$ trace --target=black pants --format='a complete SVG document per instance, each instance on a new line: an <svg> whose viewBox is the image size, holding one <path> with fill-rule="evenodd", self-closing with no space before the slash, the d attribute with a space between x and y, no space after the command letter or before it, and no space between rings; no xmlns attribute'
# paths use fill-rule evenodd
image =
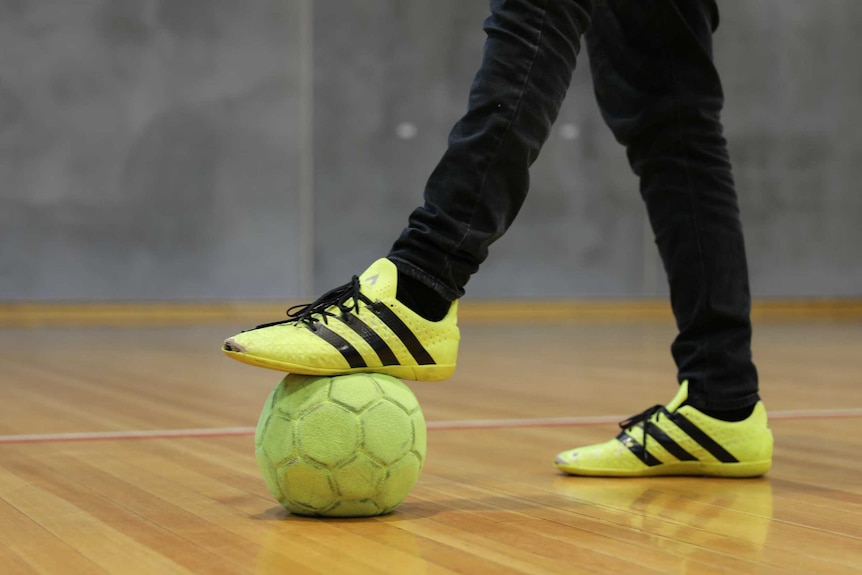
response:
<svg viewBox="0 0 862 575"><path fill-rule="evenodd" d="M549 134L567 90L583 36L588 47L596 95L604 119L626 151L633 170L640 178L640 188L670 284L671 301L679 332L672 346L680 380L690 381L690 403L701 408L725 409L749 406L757 400L757 373L751 359L750 295L745 250L737 200L720 119L724 93L712 59L712 33L719 23L715 0L601 0L593 5L592 0L492 0L482 64L471 88L468 111L451 131L448 149L427 182L424 205L415 210L389 255L401 272L426 283L450 300L461 296L468 280L487 256L489 246L506 231L520 209L529 187L529 169Z"/></svg>

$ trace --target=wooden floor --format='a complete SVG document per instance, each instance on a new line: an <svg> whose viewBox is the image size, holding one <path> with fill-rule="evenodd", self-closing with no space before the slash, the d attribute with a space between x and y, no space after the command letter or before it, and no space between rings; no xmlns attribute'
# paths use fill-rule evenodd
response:
<svg viewBox="0 0 862 575"><path fill-rule="evenodd" d="M281 376L232 362L218 353L221 340L244 326L0 328L0 572L64 574L280 573L492 574L591 573L861 573L862 564L862 321L776 320L756 326L755 353L776 440L775 468L764 478L755 480L574 478L559 475L551 465L556 451L610 438L617 428L612 422L669 399L674 392L674 372L668 349L674 329L665 321L629 321L618 319L518 327L500 321L464 323L461 359L456 377L442 384L413 384L430 426L428 458L418 485L394 515L368 519L318 520L288 515L268 494L254 462L251 432L265 398Z"/></svg>

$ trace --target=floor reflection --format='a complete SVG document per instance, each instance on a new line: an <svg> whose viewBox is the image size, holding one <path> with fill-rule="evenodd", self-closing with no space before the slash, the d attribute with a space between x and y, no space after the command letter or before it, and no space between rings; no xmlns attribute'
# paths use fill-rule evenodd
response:
<svg viewBox="0 0 862 575"><path fill-rule="evenodd" d="M561 477L554 484L554 489L558 494L590 506L597 506L620 513L614 516L630 528L695 545L705 545L720 550L728 542L739 551L758 552L765 545L773 517L773 503L772 488L768 479L655 478L629 479Z"/></svg>

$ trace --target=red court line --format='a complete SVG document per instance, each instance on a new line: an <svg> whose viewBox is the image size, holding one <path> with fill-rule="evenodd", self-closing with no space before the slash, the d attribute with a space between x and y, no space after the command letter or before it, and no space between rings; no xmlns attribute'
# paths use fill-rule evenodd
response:
<svg viewBox="0 0 862 575"><path fill-rule="evenodd" d="M157 439L207 438L216 437L251 436L255 431L255 427L233 427L231 428L206 428L166 430L142 430L70 433L0 435L0 445L106 441L123 441ZM426 422L428 429L432 431L479 429L538 428L584 426L614 424L628 417L616 415L584 417L517 419L451 420ZM788 420L821 420L862 417L862 408L850 409L802 410L773 411L768 414L771 421Z"/></svg>

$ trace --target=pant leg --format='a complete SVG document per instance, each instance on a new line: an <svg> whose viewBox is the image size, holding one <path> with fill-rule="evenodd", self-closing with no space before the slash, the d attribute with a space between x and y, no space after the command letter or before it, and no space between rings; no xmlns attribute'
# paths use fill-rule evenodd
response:
<svg viewBox="0 0 862 575"><path fill-rule="evenodd" d="M547 138L567 91L580 47L580 37L588 26L593 0L490 0L491 14L483 25L487 35L481 65L471 87L467 112L451 130L446 152L428 180L422 205L411 214L408 225L394 245L388 257L395 262L400 271L431 286L442 296L451 300L460 297L469 278L486 258L489 246L507 230L520 209L529 186L529 169Z"/></svg>
<svg viewBox="0 0 862 575"><path fill-rule="evenodd" d="M671 348L680 381L689 379L690 403L701 408L727 409L752 405L758 398L758 379L751 355L750 297L747 264L737 198L720 117L723 104L723 89L712 59L712 33L718 24L718 11L714 0L607 0L595 6L592 28L586 37L597 99L604 119L626 149L633 170L640 178L640 188L670 285L671 302L679 332Z"/></svg>

